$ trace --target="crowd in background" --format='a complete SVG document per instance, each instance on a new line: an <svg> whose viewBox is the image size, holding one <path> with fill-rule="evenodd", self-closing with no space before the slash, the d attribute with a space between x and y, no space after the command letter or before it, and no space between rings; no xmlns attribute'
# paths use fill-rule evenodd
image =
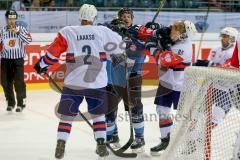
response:
<svg viewBox="0 0 240 160"><path fill-rule="evenodd" d="M0 9L5 10L6 8L10 9L9 8L17 10L33 10L37 11L44 10L62 10L66 9L67 6L68 8L69 9L74 9L74 7L80 7L83 3L93 4L97 7L121 7L144 8L157 8L160 4L160 0L121 0L123 1L117 0L1 0L0 3ZM209 6L212 8L219 9L220 11L224 11L235 12L240 10L240 1L238 0L166 0L165 5L164 3L164 8L174 9L175 8L183 8L187 9L191 8L206 8ZM47 9L45 8L48 7Z"/></svg>

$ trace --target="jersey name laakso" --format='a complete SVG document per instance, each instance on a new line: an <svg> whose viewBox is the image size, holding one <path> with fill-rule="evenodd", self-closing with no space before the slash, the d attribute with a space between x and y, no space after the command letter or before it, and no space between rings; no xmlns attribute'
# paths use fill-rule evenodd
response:
<svg viewBox="0 0 240 160"><path fill-rule="evenodd" d="M92 35L77 35L77 39L78 41L81 40L94 40L95 38L94 34L90 34Z"/></svg>

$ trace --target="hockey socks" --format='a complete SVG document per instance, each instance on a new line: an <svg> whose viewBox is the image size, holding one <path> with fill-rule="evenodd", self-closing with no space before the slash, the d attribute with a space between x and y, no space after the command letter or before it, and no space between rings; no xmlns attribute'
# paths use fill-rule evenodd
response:
<svg viewBox="0 0 240 160"><path fill-rule="evenodd" d="M95 140L100 139L104 139L105 142L106 140L106 128L107 128L105 120L105 116L103 115L104 116L100 116L93 119L93 128Z"/></svg>
<svg viewBox="0 0 240 160"><path fill-rule="evenodd" d="M133 123L133 127L135 132L135 137L138 138L143 138L144 136L144 122L139 122L141 123Z"/></svg>
<svg viewBox="0 0 240 160"><path fill-rule="evenodd" d="M163 138L167 137L167 136L170 132L172 124L173 126L173 121L170 119L160 119L159 122L160 131L161 133L161 137Z"/></svg>
<svg viewBox="0 0 240 160"><path fill-rule="evenodd" d="M107 140L110 140L112 137L114 133L116 126L115 122L112 122L108 121L107 124Z"/></svg>
<svg viewBox="0 0 240 160"><path fill-rule="evenodd" d="M58 141L60 139L62 140L67 141L68 138L71 131L72 123L72 121L68 121L60 120L58 127L58 132L57 137Z"/></svg>
<svg viewBox="0 0 240 160"><path fill-rule="evenodd" d="M171 127L173 124L173 122L170 115L171 112L171 108L170 107L166 107L158 105L157 106L157 112L159 116L159 125L161 136L161 138L166 138L170 132L171 128Z"/></svg>
<svg viewBox="0 0 240 160"><path fill-rule="evenodd" d="M135 137L138 138L143 138L144 136L144 123L143 110L140 108L134 107L132 110L132 121L135 134Z"/></svg>

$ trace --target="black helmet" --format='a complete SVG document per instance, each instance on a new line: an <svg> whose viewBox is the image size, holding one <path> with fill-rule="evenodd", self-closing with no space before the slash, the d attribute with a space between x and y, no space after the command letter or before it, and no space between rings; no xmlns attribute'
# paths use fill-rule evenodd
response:
<svg viewBox="0 0 240 160"><path fill-rule="evenodd" d="M18 15L16 11L14 10L7 10L5 14L5 17L8 18L13 18L17 19Z"/></svg>
<svg viewBox="0 0 240 160"><path fill-rule="evenodd" d="M121 8L118 12L118 18L119 18L125 13L130 14L132 19L134 18L133 11L131 9L127 8Z"/></svg>

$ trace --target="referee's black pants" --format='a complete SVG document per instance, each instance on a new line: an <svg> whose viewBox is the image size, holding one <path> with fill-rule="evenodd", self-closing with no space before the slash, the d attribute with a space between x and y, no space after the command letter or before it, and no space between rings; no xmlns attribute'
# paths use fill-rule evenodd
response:
<svg viewBox="0 0 240 160"><path fill-rule="evenodd" d="M13 106L13 108L16 104L13 87L13 85L16 93L17 102L17 106L25 107L25 103L24 100L26 97L26 85L24 81L24 60L23 58L15 59L6 59L2 58L1 61L1 82L4 92L7 102L8 106Z"/></svg>

